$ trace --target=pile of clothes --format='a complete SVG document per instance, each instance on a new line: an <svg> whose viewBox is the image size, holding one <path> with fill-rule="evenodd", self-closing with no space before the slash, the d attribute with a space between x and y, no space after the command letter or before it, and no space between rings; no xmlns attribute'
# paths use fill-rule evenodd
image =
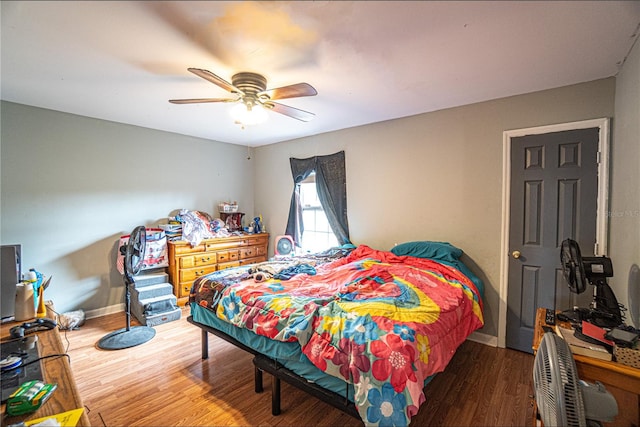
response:
<svg viewBox="0 0 640 427"><path fill-rule="evenodd" d="M214 218L206 212L183 209L174 217L170 218L169 224L181 224L181 231L179 235L177 233L170 238L172 240L186 240L193 246L197 246L203 239L212 238L227 237L233 235L226 227L225 223L219 218Z"/></svg>

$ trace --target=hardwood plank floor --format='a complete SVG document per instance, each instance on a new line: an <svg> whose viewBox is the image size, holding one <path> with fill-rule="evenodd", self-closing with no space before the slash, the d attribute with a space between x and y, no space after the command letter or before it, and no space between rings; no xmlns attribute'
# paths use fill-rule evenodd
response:
<svg viewBox="0 0 640 427"><path fill-rule="evenodd" d="M264 374L265 392L258 394L253 391L253 356L210 334L209 360L201 360L200 329L186 322L188 311L185 307L182 319L155 327L157 334L151 341L133 348L111 351L100 350L95 345L103 335L126 326L124 314L120 313L89 320L78 330L61 332L63 343L67 345L73 371L92 425L99 426L248 426L258 425L289 426L311 425L324 426L362 426L361 422L283 382L282 387L282 413L278 416L271 416L270 375ZM458 350L446 370L437 376L426 388L426 401L412 421L411 426L530 426L533 420L532 379L533 356L513 350L495 348L467 341Z"/></svg>

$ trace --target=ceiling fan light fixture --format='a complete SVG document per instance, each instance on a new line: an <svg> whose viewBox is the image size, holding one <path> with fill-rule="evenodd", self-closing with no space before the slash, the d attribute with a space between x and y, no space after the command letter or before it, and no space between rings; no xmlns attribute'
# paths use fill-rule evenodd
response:
<svg viewBox="0 0 640 427"><path fill-rule="evenodd" d="M267 89L267 81L265 77L259 74L250 72L241 72L232 76L232 84L205 69L193 68L187 68L190 72L234 94L234 98L207 98L173 99L168 101L174 104L191 104L195 103L240 102L230 110L231 115L235 122L242 127L258 124L267 120L267 110L287 116L307 123L316 116L313 113L273 101L277 100L318 95L317 91L309 84L304 82L271 89Z"/></svg>
<svg viewBox="0 0 640 427"><path fill-rule="evenodd" d="M266 121L268 117L267 113L263 107L259 104L238 103L238 104L231 108L230 113L235 122L243 126L257 125Z"/></svg>

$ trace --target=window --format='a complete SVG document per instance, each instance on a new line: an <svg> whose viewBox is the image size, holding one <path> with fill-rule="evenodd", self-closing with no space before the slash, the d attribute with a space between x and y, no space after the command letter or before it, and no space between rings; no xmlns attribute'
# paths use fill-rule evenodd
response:
<svg viewBox="0 0 640 427"><path fill-rule="evenodd" d="M350 244L347 214L345 156L344 150L330 155L316 156L304 159L289 158L294 184L285 234L293 237L296 246L301 248L303 239L302 235L305 228L311 230L307 237L311 234L313 243L308 243L304 249L311 251L318 247L325 249L332 246L333 238L341 245ZM316 182L310 186L305 186L305 191L308 187L315 195L307 197L309 212L316 211L308 221L303 219L303 206L301 193L302 189L301 184ZM330 225L331 233L328 227L322 225L326 220ZM316 214L320 209L323 213L322 218ZM322 242L320 236L330 240ZM314 181L308 182L307 178ZM313 174L315 178L309 178Z"/></svg>
<svg viewBox="0 0 640 427"><path fill-rule="evenodd" d="M298 184L300 192L300 201L302 209L302 217L304 230L302 234L301 249L301 253L313 253L322 251L332 247L338 246L338 241L330 226L316 191L315 172L312 172L305 180Z"/></svg>

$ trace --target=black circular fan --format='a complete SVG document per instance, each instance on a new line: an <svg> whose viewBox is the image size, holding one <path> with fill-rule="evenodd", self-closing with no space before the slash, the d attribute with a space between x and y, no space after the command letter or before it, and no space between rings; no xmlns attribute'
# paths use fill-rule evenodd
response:
<svg viewBox="0 0 640 427"><path fill-rule="evenodd" d="M132 347L145 343L155 336L155 329L145 326L130 327L131 314L130 311L130 286L135 285L134 276L138 274L142 268L145 254L146 242L146 228L143 226L138 226L131 233L128 242L119 249L124 256L125 309L126 317L126 327L110 333L101 338L97 344L99 348L107 350L114 350Z"/></svg>
<svg viewBox="0 0 640 427"><path fill-rule="evenodd" d="M562 271L565 278L571 291L578 294L582 293L586 290L588 282L586 276L583 261L578 243L575 240L567 239L562 242L560 254Z"/></svg>
<svg viewBox="0 0 640 427"><path fill-rule="evenodd" d="M144 226L138 226L133 231L130 236L128 244L122 247L125 249L125 258L124 262L125 272L130 277L137 275L143 266L144 256L146 245L146 230Z"/></svg>

